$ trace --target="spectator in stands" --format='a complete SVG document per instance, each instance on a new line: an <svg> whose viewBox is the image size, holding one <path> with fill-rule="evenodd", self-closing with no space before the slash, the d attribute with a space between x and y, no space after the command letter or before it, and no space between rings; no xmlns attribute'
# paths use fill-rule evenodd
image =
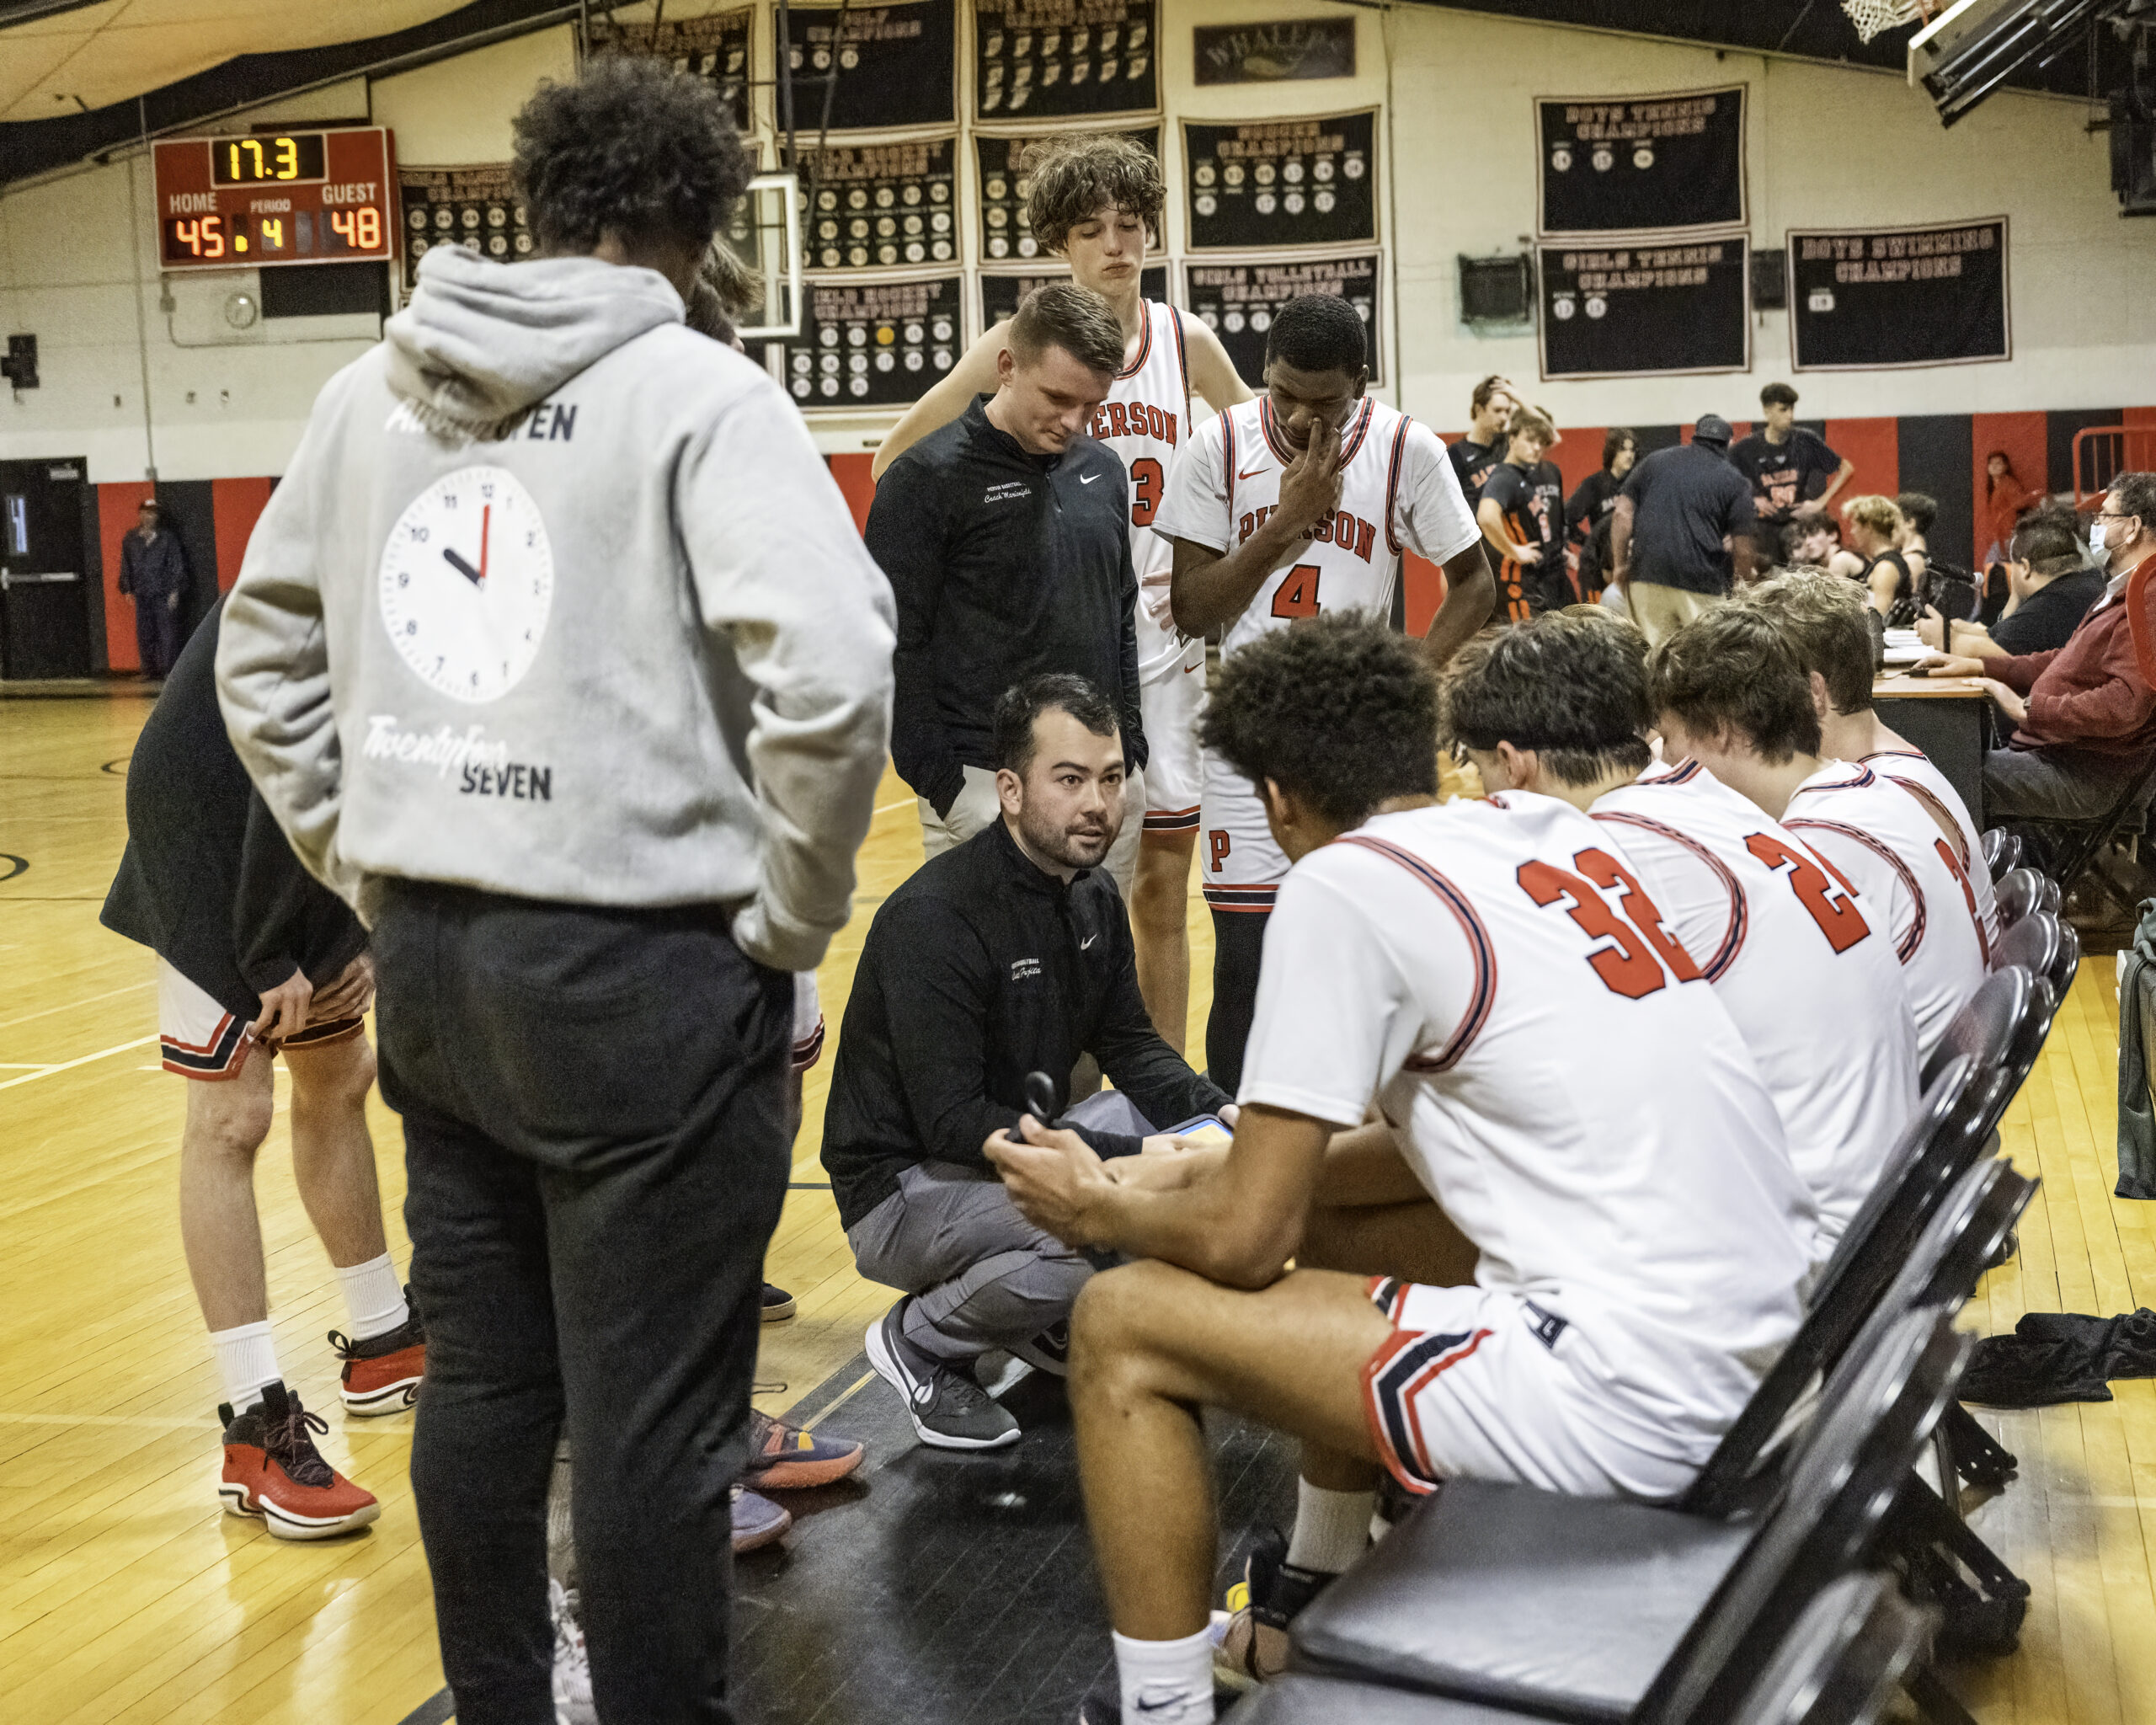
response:
<svg viewBox="0 0 2156 1725"><path fill-rule="evenodd" d="M1854 473L1854 464L1834 452L1817 435L1794 424L1796 391L1785 382L1765 385L1760 394L1764 428L1734 444L1728 458L1753 488L1757 519L1766 526L1778 526L1796 517L1826 512L1833 498Z"/></svg>
<svg viewBox="0 0 2156 1725"><path fill-rule="evenodd" d="M1581 600L1591 603L1600 598L1609 564L1609 531L1618 496L1637 458L1637 438L1630 429L1617 427L1606 431L1602 466L1579 485L1566 505L1568 538L1577 548L1577 585Z"/></svg>
<svg viewBox="0 0 2156 1725"><path fill-rule="evenodd" d="M1917 616L1914 584L1909 565L1897 545L1906 524L1894 500L1882 496L1869 495L1852 499L1844 508L1845 543L1863 560L1858 578L1869 590L1871 604L1892 627L1907 628Z"/></svg>
<svg viewBox="0 0 2156 1725"><path fill-rule="evenodd" d="M1987 660L2061 649L2105 590L2105 575L2089 564L2073 510L2063 505L2046 505L2025 514L2011 532L2004 568L2010 596L1998 621L1989 626L1944 617L1933 607L1916 627L1925 644L1961 656Z"/></svg>
<svg viewBox="0 0 2156 1725"><path fill-rule="evenodd" d="M1930 563L1928 535L1937 516L1937 501L1928 494L1913 491L1898 494L1893 500L1903 515L1903 526L1896 542L1911 575L1913 589L1920 595L1927 591L1927 574Z"/></svg>
<svg viewBox="0 0 2156 1725"><path fill-rule="evenodd" d="M1470 511L1477 507L1482 485L1507 455L1508 427L1513 412L1520 405L1509 380L1496 373L1480 379L1471 395L1470 427L1466 436L1448 446L1448 452Z"/></svg>
<svg viewBox="0 0 2156 1725"><path fill-rule="evenodd" d="M2014 472L2010 458L2004 451L1993 451L1987 457L1985 514L1990 531L1985 560L1988 564L2008 557L2015 528L2020 516L2035 501Z"/></svg>
<svg viewBox="0 0 2156 1725"><path fill-rule="evenodd" d="M1538 409L1524 406L1515 409L1508 424L1506 459L1486 477L1476 509L1477 522L1497 559L1499 593L1508 621L1517 622L1572 601L1573 596L1564 562L1561 514L1561 478L1544 456L1556 437L1550 419Z"/></svg>
<svg viewBox="0 0 2156 1725"><path fill-rule="evenodd" d="M190 578L178 533L163 524L160 504L147 498L139 505L137 526L123 537L118 591L135 600L136 633L141 670L147 677L163 679L171 671L182 644L181 611Z"/></svg>
<svg viewBox="0 0 2156 1725"><path fill-rule="evenodd" d="M2128 473L2116 478L2098 515L2096 529L2111 575L2103 594L2062 648L2002 658L1949 655L1926 661L1941 673L1984 677L1987 688L2016 727L2008 747L1990 750L1983 771L1988 819L2071 820L2095 818L2106 811L2147 765L2156 745L2156 697L2137 659L2126 604L2129 576L2156 554L2156 473ZM2156 608L2146 594L2134 595L2144 610L2144 622L2156 622Z"/></svg>
<svg viewBox="0 0 2156 1725"><path fill-rule="evenodd" d="M1656 451L1637 464L1625 483L1611 519L1612 579L1625 590L1630 616L1652 644L1657 642L1753 577L1754 514L1751 489L1725 458L1732 429L1720 416L1710 414L1697 421L1691 443Z"/></svg>

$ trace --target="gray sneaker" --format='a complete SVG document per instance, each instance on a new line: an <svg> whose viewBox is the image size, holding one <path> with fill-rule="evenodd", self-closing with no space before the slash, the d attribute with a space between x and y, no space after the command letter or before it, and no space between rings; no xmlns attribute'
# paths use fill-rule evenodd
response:
<svg viewBox="0 0 2156 1725"><path fill-rule="evenodd" d="M910 1418L921 1441L931 1446L966 1450L1001 1448L1017 1442L1022 1434L1016 1420L964 1373L931 1364L921 1365L903 1341L900 1327L910 1295L868 1327L863 1342L871 1366L905 1399Z"/></svg>

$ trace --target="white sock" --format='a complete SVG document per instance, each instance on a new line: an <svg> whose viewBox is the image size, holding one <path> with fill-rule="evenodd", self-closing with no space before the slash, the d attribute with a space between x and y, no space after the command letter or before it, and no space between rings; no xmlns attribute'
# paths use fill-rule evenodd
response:
<svg viewBox="0 0 2156 1725"><path fill-rule="evenodd" d="M387 1252L360 1264L334 1268L348 1308L350 1339L361 1342L391 1332L407 1322L409 1310L390 1253Z"/></svg>
<svg viewBox="0 0 2156 1725"><path fill-rule="evenodd" d="M1338 1491L1322 1487L1299 1478L1297 1516L1285 1561L1298 1567L1328 1573L1342 1573L1359 1559L1367 1546L1375 1500L1375 1491Z"/></svg>
<svg viewBox="0 0 2156 1725"><path fill-rule="evenodd" d="M265 1321L211 1333L210 1338L224 1387L225 1400L238 1413L260 1402L264 1386L281 1378L270 1324Z"/></svg>
<svg viewBox="0 0 2156 1725"><path fill-rule="evenodd" d="M1111 1632L1119 1677L1122 1714L1128 1725L1141 1720L1147 1725L1210 1725L1214 1720L1213 1650L1209 1631L1201 1630L1190 1637L1170 1641L1144 1641Z"/></svg>

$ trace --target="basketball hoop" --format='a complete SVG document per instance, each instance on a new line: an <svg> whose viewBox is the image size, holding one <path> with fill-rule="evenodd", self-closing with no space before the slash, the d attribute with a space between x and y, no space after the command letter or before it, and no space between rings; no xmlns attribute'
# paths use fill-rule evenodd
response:
<svg viewBox="0 0 2156 1725"><path fill-rule="evenodd" d="M1909 22L1929 21L1935 8L1925 0L1841 0L1843 8L1854 24L1861 42L1867 44L1886 29Z"/></svg>

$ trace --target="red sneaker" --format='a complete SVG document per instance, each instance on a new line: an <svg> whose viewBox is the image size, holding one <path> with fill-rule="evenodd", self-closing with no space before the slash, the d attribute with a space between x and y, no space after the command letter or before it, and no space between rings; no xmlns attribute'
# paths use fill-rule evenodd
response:
<svg viewBox="0 0 2156 1725"><path fill-rule="evenodd" d="M361 1418L394 1414L411 1407L416 1400L425 1370L425 1335L415 1309L403 1325L381 1336L355 1342L333 1330L327 1338L344 1365L341 1376L340 1397L348 1413Z"/></svg>
<svg viewBox="0 0 2156 1725"><path fill-rule="evenodd" d="M863 1461L864 1446L857 1441L819 1436L750 1409L750 1457L742 1482L758 1493L777 1488L811 1487L831 1483L853 1472Z"/></svg>
<svg viewBox="0 0 2156 1725"><path fill-rule="evenodd" d="M355 1530L378 1519L379 1502L371 1494L335 1472L316 1448L311 1433L327 1431L327 1423L307 1411L280 1382L264 1386L263 1402L234 1417L227 1404L218 1410L225 1423L223 1471L218 1489L228 1513L263 1518L273 1536L290 1540L316 1540Z"/></svg>

